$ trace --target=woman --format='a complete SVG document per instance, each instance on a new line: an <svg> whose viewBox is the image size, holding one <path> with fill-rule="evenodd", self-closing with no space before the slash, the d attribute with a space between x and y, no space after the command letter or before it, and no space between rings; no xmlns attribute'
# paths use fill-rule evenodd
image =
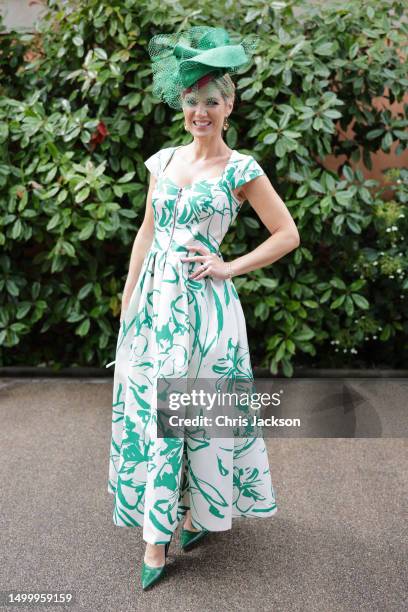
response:
<svg viewBox="0 0 408 612"><path fill-rule="evenodd" d="M298 246L299 236L293 219L262 169L253 157L228 148L222 136L234 103L234 86L230 74L247 64L254 48L253 40L231 45L227 32L220 28L194 27L187 31L153 37L148 46L153 65L154 93L175 109L183 109L186 130L193 136L189 145L163 148L145 161L150 174L145 216L134 243L122 303L121 327L116 347L109 488L115 499L113 522L119 526L143 526L143 539L147 542L142 569L142 585L145 590L162 577L171 536L182 519L181 544L185 551L210 531L231 529L233 517L242 516L264 518L275 515L277 508L263 437L226 438L190 436L185 438L157 436L157 381L166 377L221 380L239 378L253 379L244 315L231 277L269 265ZM254 250L229 262L224 261L219 249L223 238L245 200L249 201L272 235Z"/></svg>

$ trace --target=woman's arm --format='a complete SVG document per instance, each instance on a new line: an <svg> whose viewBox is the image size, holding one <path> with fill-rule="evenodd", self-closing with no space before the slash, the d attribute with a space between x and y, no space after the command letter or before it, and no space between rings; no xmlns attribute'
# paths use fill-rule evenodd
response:
<svg viewBox="0 0 408 612"><path fill-rule="evenodd" d="M243 185L241 192L249 202L272 235L251 252L231 261L231 270L233 276L246 273L269 265L282 257L299 246L300 238L296 225L286 206L273 187L268 177L264 174Z"/></svg>
<svg viewBox="0 0 408 612"><path fill-rule="evenodd" d="M148 192L146 200L146 207L144 219L140 227L133 244L130 260L128 273L123 293L122 299L121 318L126 310L131 296L138 279L145 256L152 243L154 236L154 216L152 204L152 193L155 187L156 179L151 173Z"/></svg>

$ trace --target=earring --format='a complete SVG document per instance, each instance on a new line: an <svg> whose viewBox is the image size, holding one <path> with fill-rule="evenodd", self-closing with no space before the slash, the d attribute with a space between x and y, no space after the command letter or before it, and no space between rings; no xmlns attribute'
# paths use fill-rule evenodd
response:
<svg viewBox="0 0 408 612"><path fill-rule="evenodd" d="M184 128L187 132L188 130L186 123L184 123Z"/></svg>
<svg viewBox="0 0 408 612"><path fill-rule="evenodd" d="M229 124L227 118L228 117L225 117L223 127L224 130L227 130L229 126Z"/></svg>

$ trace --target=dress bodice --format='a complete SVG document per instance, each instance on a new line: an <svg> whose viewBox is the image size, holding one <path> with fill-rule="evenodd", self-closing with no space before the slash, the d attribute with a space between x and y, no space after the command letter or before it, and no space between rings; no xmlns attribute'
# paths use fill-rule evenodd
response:
<svg viewBox="0 0 408 612"><path fill-rule="evenodd" d="M238 214L240 204L233 192L242 185L265 173L256 160L250 155L242 154L234 149L220 177L197 180L190 185L181 188L163 172L176 147L169 147L160 150L145 161L145 165L156 178L156 184L152 194L152 202L155 230L152 250L187 252L186 244L199 244L218 254L223 238Z"/></svg>

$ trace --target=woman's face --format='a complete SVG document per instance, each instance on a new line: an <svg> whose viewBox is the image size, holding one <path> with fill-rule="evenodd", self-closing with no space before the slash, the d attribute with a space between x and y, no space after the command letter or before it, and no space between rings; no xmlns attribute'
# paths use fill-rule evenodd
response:
<svg viewBox="0 0 408 612"><path fill-rule="evenodd" d="M197 90L184 94L182 105L187 130L194 136L200 137L213 136L222 132L225 117L229 115L232 109L232 104L225 102L221 94L213 82L208 82Z"/></svg>

